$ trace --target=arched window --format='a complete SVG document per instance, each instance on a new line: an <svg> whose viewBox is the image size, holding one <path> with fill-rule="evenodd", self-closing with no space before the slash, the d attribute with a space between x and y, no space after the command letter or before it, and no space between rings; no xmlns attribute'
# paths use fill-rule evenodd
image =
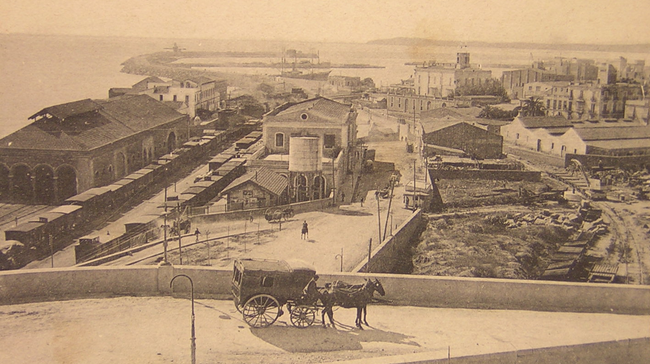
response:
<svg viewBox="0 0 650 364"><path fill-rule="evenodd" d="M72 167L67 165L63 165L58 168L56 172L57 180L56 179L57 191L57 195L59 200L64 200L68 198L77 194L77 183L76 170Z"/></svg>
<svg viewBox="0 0 650 364"><path fill-rule="evenodd" d="M33 198L32 173L31 169L26 165L20 164L12 167L12 173L13 177L12 182L12 187L13 201L19 203L31 203Z"/></svg>
<svg viewBox="0 0 650 364"><path fill-rule="evenodd" d="M299 174L301 175L296 176L295 181L297 202L300 202L309 200L308 191L307 179L304 174Z"/></svg>
<svg viewBox="0 0 650 364"><path fill-rule="evenodd" d="M282 133L276 133L275 138L275 146L278 147L284 147L284 134Z"/></svg>
<svg viewBox="0 0 650 364"><path fill-rule="evenodd" d="M4 200L8 198L10 195L10 172L8 167L3 164L0 164L0 200Z"/></svg>

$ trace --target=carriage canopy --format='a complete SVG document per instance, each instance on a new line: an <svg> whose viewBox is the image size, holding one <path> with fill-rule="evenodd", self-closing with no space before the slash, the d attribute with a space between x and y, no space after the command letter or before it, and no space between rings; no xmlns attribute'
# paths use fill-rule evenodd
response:
<svg viewBox="0 0 650 364"><path fill-rule="evenodd" d="M289 299L296 299L302 294L302 290L316 274L315 269L307 263L297 260L242 259L239 259L234 261L234 267L232 281L232 287L234 298L239 302L244 302L254 295L261 294L267 294L276 298L280 303L284 303Z"/></svg>

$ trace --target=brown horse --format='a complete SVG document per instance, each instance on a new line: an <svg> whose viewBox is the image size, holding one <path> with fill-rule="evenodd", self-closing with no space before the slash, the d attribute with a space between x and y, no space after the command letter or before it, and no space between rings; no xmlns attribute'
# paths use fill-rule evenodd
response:
<svg viewBox="0 0 650 364"><path fill-rule="evenodd" d="M384 289L380 282L376 279L372 280L367 279L362 285L351 285L338 281L333 284L329 290L324 290L320 291L320 299L324 306L322 313L322 318L323 326L325 326L325 313L329 318L331 326L335 328L333 317L333 306L339 306L345 308L357 308L357 314L355 323L358 328L362 329L361 322L365 323L365 325L369 326L366 319L367 309L367 304L372 300L374 292L377 291L382 296L386 295Z"/></svg>

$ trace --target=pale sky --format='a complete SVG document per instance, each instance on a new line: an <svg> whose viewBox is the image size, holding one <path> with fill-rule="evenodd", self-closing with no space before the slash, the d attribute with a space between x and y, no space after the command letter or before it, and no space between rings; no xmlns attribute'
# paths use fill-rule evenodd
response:
<svg viewBox="0 0 650 364"><path fill-rule="evenodd" d="M646 0L449 0L227 0L0 0L0 33L55 34L176 38L287 40L362 42L377 39L400 37L414 37L458 41L531 42L540 43L591 43L608 44L650 43L650 1Z"/></svg>

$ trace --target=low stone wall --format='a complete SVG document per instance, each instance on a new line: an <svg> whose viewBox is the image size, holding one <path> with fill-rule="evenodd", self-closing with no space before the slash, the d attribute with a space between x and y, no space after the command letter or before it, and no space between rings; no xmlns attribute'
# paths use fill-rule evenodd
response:
<svg viewBox="0 0 650 364"><path fill-rule="evenodd" d="M380 358L383 364L420 364L424 363L433 364L473 364L477 363L486 364L554 364L558 363L589 364L632 363L640 363L647 362L650 357L650 338L641 338L625 340L600 342L576 345L539 348L520 350L511 350L486 354L466 355L455 357L453 347L448 358L445 353L435 352L428 352ZM365 363L367 359L337 362L341 364L360 364Z"/></svg>
<svg viewBox="0 0 650 364"><path fill-rule="evenodd" d="M650 314L650 287L608 284L578 283L519 280L426 276L405 276L389 274L371 274L372 277L379 278L387 293L384 298L392 304L428 307L497 309L531 310L538 311L623 313L628 314Z"/></svg>
<svg viewBox="0 0 650 364"><path fill-rule="evenodd" d="M540 152L522 147L504 143L504 153L515 155L521 157L538 165L546 165L564 168L564 158L558 156Z"/></svg>
<svg viewBox="0 0 650 364"><path fill-rule="evenodd" d="M470 170L466 169L452 170L429 169L429 172L432 179L467 179L490 180L521 181L539 182L541 179L541 172L537 171L498 170L476 169Z"/></svg>
<svg viewBox="0 0 650 364"><path fill-rule="evenodd" d="M252 215L255 217L259 217L264 218L264 214L268 207L255 209L233 211L191 216L192 223L209 223L226 220L238 220L245 219ZM289 207L293 208L294 213L298 213L323 210L324 209L331 206L332 202L331 198L326 199L322 199L277 206L279 208L285 208Z"/></svg>
<svg viewBox="0 0 650 364"><path fill-rule="evenodd" d="M601 162L604 167L616 167L624 169L628 169L639 170L650 165L650 155L622 156L598 155L588 154L590 155L573 154L567 154L565 157L565 167L569 166L571 159L578 159L586 168L597 167Z"/></svg>
<svg viewBox="0 0 650 364"><path fill-rule="evenodd" d="M419 235L426 226L426 222L423 219L421 210L417 210L405 221L398 227L393 236L389 236L380 244L375 247L372 252L370 262L370 272L386 273L397 271L405 254L403 252L409 248L410 243L414 237ZM353 269L353 272L368 272L367 268L368 262L366 261L361 263Z"/></svg>
<svg viewBox="0 0 650 364"><path fill-rule="evenodd" d="M500 309L572 312L586 312L632 314L650 314L650 287L625 285L471 278L419 276L387 274L330 273L320 272L321 282L341 280L354 284L363 282L364 278L379 278L387 294L380 298L388 304L427 307ZM231 297L230 289L231 269L193 266L158 266L65 268L0 272L0 304L128 295L139 296L171 295L170 282L175 275L185 274L193 279L196 298L226 299ZM189 293L188 279L180 278L174 282L174 293Z"/></svg>

